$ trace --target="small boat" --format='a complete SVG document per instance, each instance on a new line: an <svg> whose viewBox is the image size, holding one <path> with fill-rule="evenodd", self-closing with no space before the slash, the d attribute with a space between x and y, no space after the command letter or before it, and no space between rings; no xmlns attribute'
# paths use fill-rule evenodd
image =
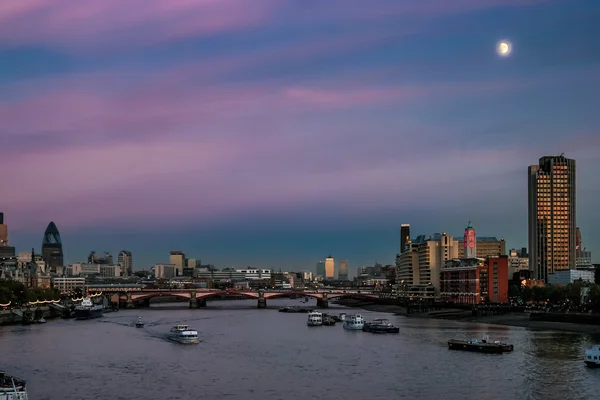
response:
<svg viewBox="0 0 600 400"><path fill-rule="evenodd" d="M514 348L513 345L504 343L499 341L490 342L488 336L484 335L481 341L476 339L466 340L452 339L448 341L449 349L487 353L499 353L512 352Z"/></svg>
<svg viewBox="0 0 600 400"><path fill-rule="evenodd" d="M596 344L594 345L593 345L591 349L587 349L585 352L585 362L588 367L593 368L600 368L600 345Z"/></svg>
<svg viewBox="0 0 600 400"><path fill-rule="evenodd" d="M296 313L300 311L300 307L296 306L287 306L283 307L278 310L279 312Z"/></svg>
<svg viewBox="0 0 600 400"><path fill-rule="evenodd" d="M142 328L144 327L144 323L141 318L142 317L138 317L137 322L136 320L135 327L138 328Z"/></svg>
<svg viewBox="0 0 600 400"><path fill-rule="evenodd" d="M322 313L321 313L317 311L312 311L308 313L307 327L308 326L322 326L323 322Z"/></svg>
<svg viewBox="0 0 600 400"><path fill-rule="evenodd" d="M340 313L338 317L342 323L345 319L347 314L345 313Z"/></svg>
<svg viewBox="0 0 600 400"><path fill-rule="evenodd" d="M364 319L361 314L357 314L355 315L346 315L344 319L343 328L347 330L362 330L364 325Z"/></svg>
<svg viewBox="0 0 600 400"><path fill-rule="evenodd" d="M323 316L323 325L326 326L335 326L336 322L337 322L335 317L325 314Z"/></svg>
<svg viewBox="0 0 600 400"><path fill-rule="evenodd" d="M26 381L16 377L10 375L3 371L0 371L0 400L27 400L28 398L26 387Z"/></svg>
<svg viewBox="0 0 600 400"><path fill-rule="evenodd" d="M367 332L376 333L399 333L399 328L394 326L388 319L375 319L371 322L365 323L362 330Z"/></svg>
<svg viewBox="0 0 600 400"><path fill-rule="evenodd" d="M44 318L40 318L37 322L38 323L43 324L47 322Z"/></svg>
<svg viewBox="0 0 600 400"><path fill-rule="evenodd" d="M196 330L189 328L188 325L179 324L172 327L168 336L169 339L176 342L186 344L190 344L199 343L198 334Z"/></svg>

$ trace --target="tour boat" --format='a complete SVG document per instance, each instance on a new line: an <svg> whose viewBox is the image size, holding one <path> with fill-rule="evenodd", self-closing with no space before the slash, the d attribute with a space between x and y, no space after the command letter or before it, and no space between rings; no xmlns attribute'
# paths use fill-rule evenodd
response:
<svg viewBox="0 0 600 400"><path fill-rule="evenodd" d="M591 349L587 349L585 352L585 362L588 367L593 368L600 368L600 345L596 344L594 345L593 345Z"/></svg>
<svg viewBox="0 0 600 400"><path fill-rule="evenodd" d="M451 339L448 342L449 349L487 353L497 353L512 352L514 348L513 345L509 344L503 343L499 341L490 342L488 336L484 335L482 340L480 341L476 339L466 340Z"/></svg>
<svg viewBox="0 0 600 400"><path fill-rule="evenodd" d="M27 392L26 387L26 382L23 380L8 374L3 371L0 371L0 400L28 400Z"/></svg>
<svg viewBox="0 0 600 400"><path fill-rule="evenodd" d="M308 315L307 325L310 326L322 326L323 322L322 313L321 313L317 311L310 311Z"/></svg>
<svg viewBox="0 0 600 400"><path fill-rule="evenodd" d="M347 330L362 330L364 325L364 319L361 314L357 314L355 315L346 315L344 319L343 328Z"/></svg>
<svg viewBox="0 0 600 400"><path fill-rule="evenodd" d="M176 342L186 344L199 343L198 334L196 330L192 329L187 325L180 324L178 325L174 325L171 329L169 335L169 339Z"/></svg>
<svg viewBox="0 0 600 400"><path fill-rule="evenodd" d="M362 330L367 332L376 333L399 333L399 328L394 326L388 319L375 319L371 322L365 323Z"/></svg>
<svg viewBox="0 0 600 400"><path fill-rule="evenodd" d="M82 300L81 304L75 307L75 318L79 320L97 318L103 316L104 307L99 305L94 305L91 298L87 297Z"/></svg>
<svg viewBox="0 0 600 400"><path fill-rule="evenodd" d="M142 317L138 317L138 318L135 324L136 328L142 328L144 327L144 323L141 318Z"/></svg>

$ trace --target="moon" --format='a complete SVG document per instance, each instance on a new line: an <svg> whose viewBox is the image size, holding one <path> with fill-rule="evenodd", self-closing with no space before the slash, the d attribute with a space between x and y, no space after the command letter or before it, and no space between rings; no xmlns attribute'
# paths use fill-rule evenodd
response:
<svg viewBox="0 0 600 400"><path fill-rule="evenodd" d="M497 52L500 56L504 57L509 56L512 50L512 46L510 42L503 40L505 41L500 41L497 46Z"/></svg>

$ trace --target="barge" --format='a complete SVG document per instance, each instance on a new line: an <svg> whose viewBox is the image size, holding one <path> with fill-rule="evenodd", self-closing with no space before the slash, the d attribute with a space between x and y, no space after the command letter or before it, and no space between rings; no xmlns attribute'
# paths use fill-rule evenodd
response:
<svg viewBox="0 0 600 400"><path fill-rule="evenodd" d="M459 350L476 352L487 353L499 353L512 352L514 348L513 344L508 344L498 341L490 342L488 337L486 334L481 341L476 339L467 340L451 339L448 341L448 345L449 349L454 350Z"/></svg>

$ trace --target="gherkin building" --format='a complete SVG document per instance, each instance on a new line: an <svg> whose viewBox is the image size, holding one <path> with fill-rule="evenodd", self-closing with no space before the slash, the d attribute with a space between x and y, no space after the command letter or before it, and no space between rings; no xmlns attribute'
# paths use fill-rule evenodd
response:
<svg viewBox="0 0 600 400"><path fill-rule="evenodd" d="M42 255L46 264L46 270L52 273L56 273L63 265L63 254L62 243L59 232L54 222L50 222L45 230L42 245Z"/></svg>

